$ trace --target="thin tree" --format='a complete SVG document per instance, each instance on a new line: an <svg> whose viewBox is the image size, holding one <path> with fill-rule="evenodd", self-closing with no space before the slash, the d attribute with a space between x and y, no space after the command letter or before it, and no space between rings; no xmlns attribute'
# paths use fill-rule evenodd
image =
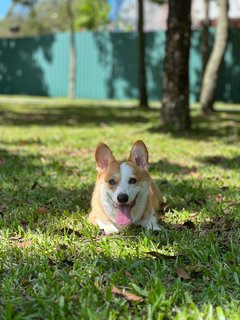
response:
<svg viewBox="0 0 240 320"><path fill-rule="evenodd" d="M189 57L190 41L191 19L190 15L191 9L191 0L169 0L169 12L167 24L166 43L163 77L163 93L161 113L161 120L163 125L168 128L175 130L186 131L190 129L189 93Z"/></svg>
<svg viewBox="0 0 240 320"><path fill-rule="evenodd" d="M202 22L202 34L201 45L202 63L202 78L204 73L208 61L209 55L209 28L210 24L209 11L209 4L210 0L204 0L204 18Z"/></svg>
<svg viewBox="0 0 240 320"><path fill-rule="evenodd" d="M228 36L228 0L219 0L219 16L217 21L216 34L214 43L213 48L206 67L203 78L200 97L200 102L203 113L209 113L214 111L213 105L214 103L214 95L216 90L217 82L220 66L223 60L227 44Z"/></svg>
<svg viewBox="0 0 240 320"><path fill-rule="evenodd" d="M69 72L69 85L68 96L70 99L74 99L75 95L75 91L76 73L76 51L75 34L74 21L74 17L72 5L73 5L72 0L67 0L67 12L69 20L70 32L70 53Z"/></svg>
<svg viewBox="0 0 240 320"><path fill-rule="evenodd" d="M148 101L146 73L145 58L145 44L144 23L144 11L143 0L138 0L138 52L139 80L139 106L141 107L148 108Z"/></svg>

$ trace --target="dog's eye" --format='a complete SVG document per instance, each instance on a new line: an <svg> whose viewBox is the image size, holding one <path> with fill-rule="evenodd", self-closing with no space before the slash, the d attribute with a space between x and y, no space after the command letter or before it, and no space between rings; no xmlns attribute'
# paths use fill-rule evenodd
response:
<svg viewBox="0 0 240 320"><path fill-rule="evenodd" d="M130 178L129 180L129 184L136 184L137 180L134 178Z"/></svg>
<svg viewBox="0 0 240 320"><path fill-rule="evenodd" d="M111 179L107 182L111 185L115 185L116 183L117 182L113 179Z"/></svg>

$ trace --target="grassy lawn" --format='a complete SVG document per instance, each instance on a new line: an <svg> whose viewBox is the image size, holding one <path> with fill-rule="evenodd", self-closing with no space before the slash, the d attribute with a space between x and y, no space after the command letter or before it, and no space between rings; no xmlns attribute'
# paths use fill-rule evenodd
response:
<svg viewBox="0 0 240 320"><path fill-rule="evenodd" d="M193 130L189 135L175 136L157 129L159 110L154 108L147 112L125 106L121 108L116 104L83 103L57 100L53 104L45 100L40 103L26 99L20 104L4 100L0 104L0 319L220 319L239 319L240 297L240 136L240 111L219 112L203 119L197 109L193 110ZM127 157L132 144L136 139L142 139L148 145L150 156L150 170L164 195L165 202L159 215L159 222L162 226L161 232L148 232L138 228L132 228L115 236L104 236L98 229L86 223L86 217L90 209L90 201L95 179L94 149L99 140L110 144L118 160ZM135 294L140 301L134 301L128 292ZM217 106L222 109L230 106ZM122 291L116 295L117 288Z"/></svg>

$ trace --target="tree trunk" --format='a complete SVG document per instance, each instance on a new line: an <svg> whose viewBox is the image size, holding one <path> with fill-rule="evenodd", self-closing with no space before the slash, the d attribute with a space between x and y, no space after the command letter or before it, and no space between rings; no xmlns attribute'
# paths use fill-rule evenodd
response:
<svg viewBox="0 0 240 320"><path fill-rule="evenodd" d="M209 1L211 0L204 0L204 19L202 23L202 39L201 44L202 62L202 78L205 71L206 66L208 61L209 55L209 28L210 24L209 13Z"/></svg>
<svg viewBox="0 0 240 320"><path fill-rule="evenodd" d="M217 80L220 67L223 60L227 44L228 34L228 0L219 0L219 15L217 23L215 40L212 51L207 64L206 69L204 73L202 85L200 98L200 102L202 109L203 113L209 113L213 111L214 96L217 84Z"/></svg>
<svg viewBox="0 0 240 320"><path fill-rule="evenodd" d="M163 77L163 93L161 115L161 119L164 126L172 130L186 131L190 129L189 95L189 55L190 43L191 21L190 13L191 11L191 0L169 0L169 12L167 25L168 27L166 34L166 44Z"/></svg>
<svg viewBox="0 0 240 320"><path fill-rule="evenodd" d="M138 0L138 48L139 64L138 62L139 68L139 106L141 107L148 108L148 98L146 84L146 78L145 57L145 45L144 24L144 13L143 0Z"/></svg>
<svg viewBox="0 0 240 320"><path fill-rule="evenodd" d="M75 91L76 71L76 53L75 36L74 19L74 15L72 9L72 0L67 0L67 11L69 19L70 29L70 53L69 72L69 85L68 96L70 99L74 99L75 95Z"/></svg>

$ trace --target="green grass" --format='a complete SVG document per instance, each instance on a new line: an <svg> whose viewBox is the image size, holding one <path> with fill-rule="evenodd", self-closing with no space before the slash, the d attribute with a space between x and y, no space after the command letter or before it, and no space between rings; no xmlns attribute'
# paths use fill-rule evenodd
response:
<svg viewBox="0 0 240 320"><path fill-rule="evenodd" d="M239 229L240 223L240 109L222 112L203 118L195 107L193 111L193 131L187 135L172 135L163 131L157 126L159 112L156 108L146 111L128 107L129 103L122 108L117 103L77 102L72 103L62 100L36 102L26 99L21 105L10 99L7 104L6 98L0 105L0 319L210 319L239 319L240 297L240 233ZM99 141L108 142L119 160L127 157L132 143L138 139L144 140L148 147L150 155L150 170L162 192L167 206L161 220L162 228L160 232L148 232L138 228L133 228L115 236L103 236L98 229L85 222L90 209L90 201L95 179L94 148ZM143 298L143 302L130 302L120 296L112 294L112 286L127 290ZM178 278L177 267L183 268L191 279ZM184 227L183 223L190 220L194 223ZM220 109L231 107L218 105Z"/></svg>

